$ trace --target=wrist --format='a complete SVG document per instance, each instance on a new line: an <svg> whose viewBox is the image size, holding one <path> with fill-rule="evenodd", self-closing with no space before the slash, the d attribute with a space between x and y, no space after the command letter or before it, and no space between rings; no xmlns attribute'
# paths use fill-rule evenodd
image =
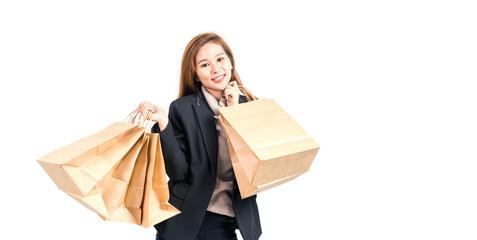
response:
<svg viewBox="0 0 477 240"><path fill-rule="evenodd" d="M160 131L163 131L167 126L169 122L169 119L167 118L163 119L159 119L159 121L157 121L157 122L159 126Z"/></svg>

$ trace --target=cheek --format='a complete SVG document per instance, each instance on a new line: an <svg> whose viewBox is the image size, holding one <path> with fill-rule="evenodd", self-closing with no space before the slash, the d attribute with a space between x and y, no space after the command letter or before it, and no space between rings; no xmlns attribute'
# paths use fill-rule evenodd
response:
<svg viewBox="0 0 477 240"><path fill-rule="evenodd" d="M227 60L225 64L225 66L229 69L233 68L232 67L231 61L229 60Z"/></svg>
<svg viewBox="0 0 477 240"><path fill-rule="evenodd" d="M202 70L198 70L196 73L200 80L204 80L209 79L207 78L211 75L206 71Z"/></svg>
<svg viewBox="0 0 477 240"><path fill-rule="evenodd" d="M231 63L228 61L227 62L222 65L224 66L222 66L227 73L231 73L232 67Z"/></svg>
<svg viewBox="0 0 477 240"><path fill-rule="evenodd" d="M231 76L232 72L232 67L230 64L229 67L228 65L226 69L227 71L227 75Z"/></svg>

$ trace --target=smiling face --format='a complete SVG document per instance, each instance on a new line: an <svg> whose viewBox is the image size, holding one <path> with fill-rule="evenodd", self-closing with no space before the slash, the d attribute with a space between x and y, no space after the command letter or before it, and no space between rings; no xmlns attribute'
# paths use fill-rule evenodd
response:
<svg viewBox="0 0 477 240"><path fill-rule="evenodd" d="M232 65L230 60L221 45L212 42L204 45L200 48L196 56L196 72L199 80L215 98L219 99L222 97L223 93L231 78L232 74Z"/></svg>

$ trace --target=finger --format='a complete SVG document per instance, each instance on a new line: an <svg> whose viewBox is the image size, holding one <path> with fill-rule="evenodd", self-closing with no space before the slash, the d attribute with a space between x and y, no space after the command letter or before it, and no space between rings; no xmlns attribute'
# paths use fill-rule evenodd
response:
<svg viewBox="0 0 477 240"><path fill-rule="evenodd" d="M142 101L138 107L138 110L142 112L144 112L148 106L149 102L145 101L143 101L143 103Z"/></svg>
<svg viewBox="0 0 477 240"><path fill-rule="evenodd" d="M225 95L231 95L235 94L236 90L232 88L228 89L225 89L224 91Z"/></svg>
<svg viewBox="0 0 477 240"><path fill-rule="evenodd" d="M226 90L225 89L224 94L227 98L229 97L233 97L234 93L232 90Z"/></svg>
<svg viewBox="0 0 477 240"><path fill-rule="evenodd" d="M151 103L147 102L146 102L144 106L145 108L149 109L153 107L153 105Z"/></svg>
<svg viewBox="0 0 477 240"><path fill-rule="evenodd" d="M229 82L230 83L226 86L232 89L235 89L237 85L236 81L233 81Z"/></svg>
<svg viewBox="0 0 477 240"><path fill-rule="evenodd" d="M143 102L139 103L139 104L136 109L139 111L141 110L143 106Z"/></svg>
<svg viewBox="0 0 477 240"><path fill-rule="evenodd" d="M234 101L233 100L233 95L229 95L227 98L227 106L229 106L233 105Z"/></svg>

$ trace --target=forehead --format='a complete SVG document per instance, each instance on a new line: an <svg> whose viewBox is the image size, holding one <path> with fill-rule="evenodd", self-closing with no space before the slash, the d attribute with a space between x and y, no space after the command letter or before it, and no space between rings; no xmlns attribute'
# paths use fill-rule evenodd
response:
<svg viewBox="0 0 477 240"><path fill-rule="evenodd" d="M225 52L222 46L216 43L208 43L204 45L199 49L199 50L196 57L196 62L197 62L203 59L212 58L221 53L225 53Z"/></svg>

